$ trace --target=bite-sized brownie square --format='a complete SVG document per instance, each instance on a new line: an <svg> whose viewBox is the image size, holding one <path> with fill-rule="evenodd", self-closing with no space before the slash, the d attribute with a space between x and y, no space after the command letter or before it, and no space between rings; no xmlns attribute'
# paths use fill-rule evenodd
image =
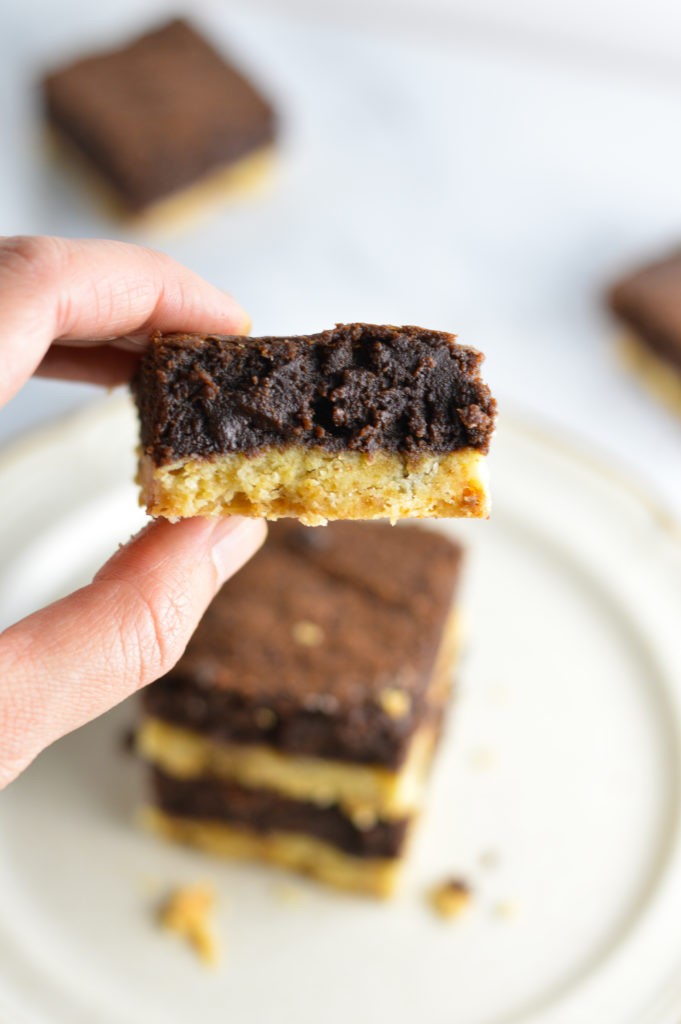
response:
<svg viewBox="0 0 681 1024"><path fill-rule="evenodd" d="M273 142L275 118L271 105L250 82L186 21L176 19L116 50L90 56L48 75L43 83L48 119L57 130L93 163L130 211L140 211L261 149Z"/></svg>
<svg viewBox="0 0 681 1024"><path fill-rule="evenodd" d="M139 475L143 500L150 514L172 517L237 513L274 519L293 516L312 526L327 520L446 516L487 517L489 510L484 461L494 427L496 404L480 375L481 353L457 344L453 335L421 328L350 324L309 336L250 338L175 334L154 336L142 359L134 388L140 415L142 450Z"/></svg>
<svg viewBox="0 0 681 1024"><path fill-rule="evenodd" d="M609 306L627 331L621 349L630 367L660 396L681 412L681 251L676 251L625 276L610 289L608 296Z"/></svg>

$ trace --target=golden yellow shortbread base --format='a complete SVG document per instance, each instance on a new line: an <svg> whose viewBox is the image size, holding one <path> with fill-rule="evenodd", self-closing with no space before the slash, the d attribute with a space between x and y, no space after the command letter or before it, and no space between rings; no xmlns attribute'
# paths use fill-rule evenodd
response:
<svg viewBox="0 0 681 1024"><path fill-rule="evenodd" d="M681 370L654 352L632 331L623 336L620 342L620 354L628 370L637 376L651 393L677 414L681 416Z"/></svg>
<svg viewBox="0 0 681 1024"><path fill-rule="evenodd" d="M310 526L338 519L354 520L441 517L486 517L490 514L483 454L470 448L442 455L427 455L416 458L399 453L377 452L372 454L350 451L331 453L323 449L291 445L284 448L268 448L254 454L232 453L209 459L184 459L165 466L156 466L148 455L141 456L138 479L141 485L141 502L152 516L174 518L236 514L273 520L291 516Z"/></svg>
<svg viewBox="0 0 681 1024"><path fill-rule="evenodd" d="M53 158L71 168L99 204L114 218L121 221L131 230L171 233L182 230L205 217L216 204L236 198L259 194L268 189L273 178L274 150L272 145L263 146L229 164L210 171L196 182L154 202L141 211L131 211L120 198L110 182L75 144L53 127L46 132L46 147Z"/></svg>
<svg viewBox="0 0 681 1024"><path fill-rule="evenodd" d="M296 833L273 833L261 835L240 827L218 822L187 819L166 814L158 809L149 807L144 809L143 822L148 829L164 838L192 845L210 853L224 857L261 860L309 875L334 887L384 898L392 894L396 886L402 861L398 859L377 859L353 857L314 837Z"/></svg>
<svg viewBox="0 0 681 1024"><path fill-rule="evenodd" d="M217 169L193 184L157 201L140 213L120 213L131 229L171 232L184 229L205 218L216 205L248 196L257 196L269 190L273 179L274 159L272 146L261 148L229 165Z"/></svg>

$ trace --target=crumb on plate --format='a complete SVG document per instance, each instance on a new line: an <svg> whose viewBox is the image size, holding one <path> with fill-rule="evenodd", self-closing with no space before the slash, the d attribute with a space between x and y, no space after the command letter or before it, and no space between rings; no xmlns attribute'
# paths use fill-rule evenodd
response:
<svg viewBox="0 0 681 1024"><path fill-rule="evenodd" d="M434 910L442 917L448 919L457 918L469 909L472 897L472 893L469 885L461 879L449 878L433 887L429 893L429 900Z"/></svg>
<svg viewBox="0 0 681 1024"><path fill-rule="evenodd" d="M209 919L215 906L216 895L213 885L209 883L195 883L197 884L179 886L172 891L162 906L159 917L160 924L163 928L186 938L204 963L213 964L217 963L218 950L216 937Z"/></svg>
<svg viewBox="0 0 681 1024"><path fill-rule="evenodd" d="M488 848L480 852L478 859L480 866L486 870L492 870L498 868L501 858L499 852L492 848Z"/></svg>
<svg viewBox="0 0 681 1024"><path fill-rule="evenodd" d="M520 908L517 902L511 899L505 899L497 902L494 908L494 914L497 918L510 920L517 917L520 912Z"/></svg>

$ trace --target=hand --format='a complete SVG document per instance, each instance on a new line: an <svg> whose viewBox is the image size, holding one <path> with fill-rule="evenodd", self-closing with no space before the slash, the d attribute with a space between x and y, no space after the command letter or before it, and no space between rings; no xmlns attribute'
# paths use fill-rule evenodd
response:
<svg viewBox="0 0 681 1024"><path fill-rule="evenodd" d="M87 587L15 624L0 634L0 788L14 778L40 751L58 737L107 710L135 690L167 672L178 659L203 612L221 584L257 550L266 535L263 522L233 517L221 520L187 519L172 525L163 519L151 523L111 558ZM113 385L129 380L151 329L244 334L250 327L249 318L233 299L165 256L143 248L110 241L70 241L51 238L0 238L0 406L9 400L32 374Z"/></svg>

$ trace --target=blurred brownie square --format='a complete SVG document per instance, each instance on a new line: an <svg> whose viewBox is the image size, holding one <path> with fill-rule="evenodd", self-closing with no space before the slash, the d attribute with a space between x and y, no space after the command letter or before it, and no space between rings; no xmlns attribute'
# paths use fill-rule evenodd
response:
<svg viewBox="0 0 681 1024"><path fill-rule="evenodd" d="M231 166L273 142L275 117L269 102L188 23L178 18L119 49L87 57L47 76L43 83L48 119L60 135L68 139L98 170L130 211L138 212Z"/></svg>
<svg viewBox="0 0 681 1024"><path fill-rule="evenodd" d="M489 509L484 462L494 427L496 404L480 375L481 353L457 344L454 335L415 327L348 324L318 334L293 337L229 337L176 334L154 336L144 354L134 386L141 422L141 454L139 474L143 500L150 514L175 517L237 513L274 519L289 516L313 526L329 520L444 516L486 517Z"/></svg>
<svg viewBox="0 0 681 1024"><path fill-rule="evenodd" d="M336 523L314 531L290 522L274 524L263 548L217 595L176 667L145 691L136 748L152 767L154 802L147 819L154 831L222 854L262 858L310 874L333 885L388 896L397 880L411 826L422 804L428 770L437 743L448 699L457 640L455 605L462 558L461 548L443 536L413 526L394 529L386 524Z"/></svg>
<svg viewBox="0 0 681 1024"><path fill-rule="evenodd" d="M623 341L623 351L631 368L660 396L681 412L681 252L677 251L622 278L609 292L608 300L613 313L626 328L626 335Z"/></svg>

